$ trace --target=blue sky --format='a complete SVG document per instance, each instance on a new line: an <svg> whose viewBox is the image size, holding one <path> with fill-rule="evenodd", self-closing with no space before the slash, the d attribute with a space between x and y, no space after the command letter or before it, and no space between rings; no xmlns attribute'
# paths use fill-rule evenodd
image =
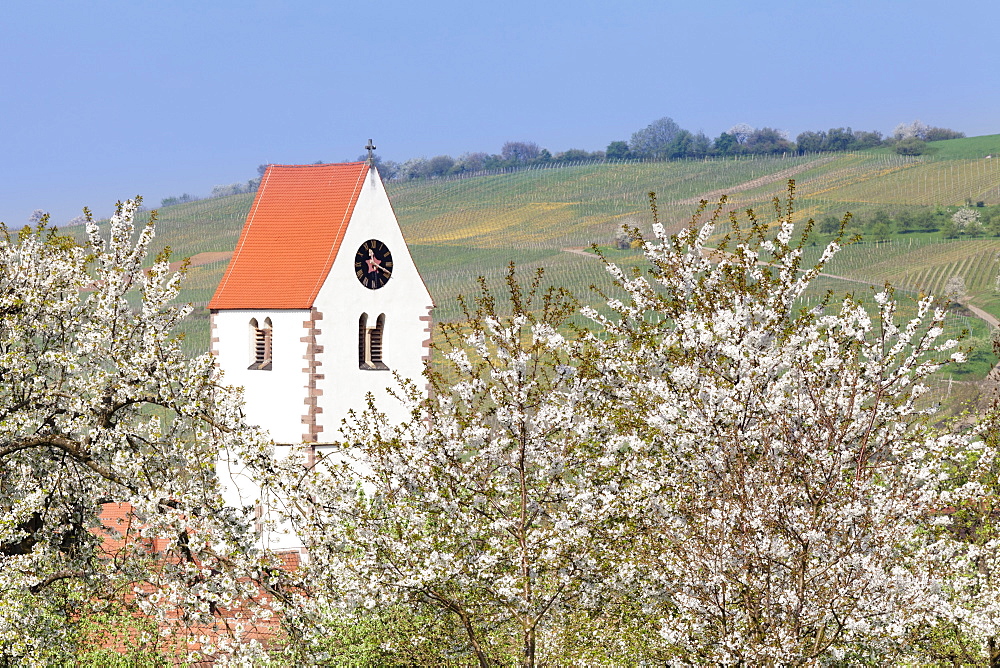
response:
<svg viewBox="0 0 1000 668"><path fill-rule="evenodd" d="M355 159L370 136L385 159L481 151L498 152L506 140L534 141L554 152L574 148L598 150L666 115L685 128L715 136L737 123L776 127L791 133L842 126L888 133L899 123L916 119L975 135L1000 133L1000 51L992 34L1000 15L996 0L941 2L924 0L810 1L771 0L555 2L508 0L502 2L207 0L189 2L5 0L0 17L0 221L19 227L37 207L48 210L57 224L74 217L85 205L106 216L117 199L142 194L153 207L168 195L206 195L214 185L248 180L262 162L293 163Z"/></svg>

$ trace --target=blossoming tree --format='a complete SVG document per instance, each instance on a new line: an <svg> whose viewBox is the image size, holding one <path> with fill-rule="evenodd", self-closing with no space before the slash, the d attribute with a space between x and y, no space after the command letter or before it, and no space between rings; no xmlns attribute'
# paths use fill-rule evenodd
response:
<svg viewBox="0 0 1000 668"><path fill-rule="evenodd" d="M997 596L987 566L997 559L994 538L964 539L953 518L981 502L997 460L987 435L996 422L989 414L972 427L936 422L926 380L944 365L964 359L954 340L943 340L944 309L928 297L900 304L890 288L874 290L871 299L828 297L812 309L802 307L802 296L843 242L841 233L812 267L803 262L806 235L796 236L790 200L769 226L751 212L747 224L720 205L710 220L669 236L658 223L644 249L648 271L631 273L608 264L618 286L602 309L583 309L595 332L572 337L565 324L570 308L562 298L531 306L514 286L508 315L486 294L464 322L445 327L444 366L428 370L433 394L425 400L412 384L399 391L413 418L388 426L376 406L348 421L343 452L303 472L304 459L288 459L286 492L300 500L302 513L293 518L310 545L309 619L396 604L439 610L480 665L516 658L527 666L541 662L657 660L682 664L787 665L833 660L875 664L930 656L924 630L952 628L951 641L985 652L997 630Z"/></svg>
<svg viewBox="0 0 1000 668"><path fill-rule="evenodd" d="M165 255L144 268L153 225L136 232L132 221L139 201L127 201L103 230L88 215L86 244L81 245L40 225L0 236L0 494L0 663L53 663L72 656L87 642L86 621L114 610L123 610L127 619L153 619L150 642L176 631L181 637L200 637L203 653L210 653L252 626L258 609L247 602L260 593L264 560L253 551L248 519L222 505L213 465L222 447L248 459L267 461L266 441L241 421L238 392L220 386L211 356L186 359L172 330L192 307L173 305L181 277L170 270Z"/></svg>
<svg viewBox="0 0 1000 668"><path fill-rule="evenodd" d="M526 288L519 287L512 270L507 276L511 302L507 315L485 288L464 322L443 325L442 365L427 369L432 395L426 399L414 384L403 384L398 397L412 409L412 419L401 425L388 425L375 405L347 422L344 450L304 474L291 458L289 476L297 485L291 493L305 506L295 521L309 542L310 561L302 581L309 585L308 609L372 609L401 603L423 611L435 610L452 624L454 642L483 666L520 661L525 665L584 657L603 662L601 606L615 577L607 546L615 544L619 514L614 450L606 450L611 424L599 415L601 380L580 370L588 351L561 331L576 306L566 293L557 289L541 295L537 280Z"/></svg>
<svg viewBox="0 0 1000 668"><path fill-rule="evenodd" d="M644 448L634 456L640 469L621 504L633 510L636 529L627 559L641 575L646 602L659 611L660 632L669 653L683 661L749 665L794 665L835 658L880 664L912 649L912 629L971 616L979 621L965 630L982 641L995 633L995 592L965 598L955 592L974 572L957 565L969 547L948 530L953 510L980 501L997 455L981 436L997 424L990 415L968 430L934 423L925 380L944 364L964 359L955 340L942 340L943 307L922 296L904 317L891 289L877 290L868 304L849 295L838 302L829 297L811 310L801 306L805 290L840 247L840 238L829 244L816 266L802 265L808 228L796 241L790 200L771 226L752 215L744 228L733 213L726 222L721 204L710 221L669 237L659 224L644 249L652 271L636 276L609 266L628 298L612 302L613 316L591 315L609 335L598 356L603 373L618 379L614 403L631 408L617 431L642 433Z"/></svg>

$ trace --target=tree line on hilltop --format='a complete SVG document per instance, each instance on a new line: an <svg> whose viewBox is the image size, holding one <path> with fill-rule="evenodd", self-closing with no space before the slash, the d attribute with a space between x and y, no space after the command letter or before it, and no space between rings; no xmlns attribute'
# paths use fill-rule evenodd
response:
<svg viewBox="0 0 1000 668"><path fill-rule="evenodd" d="M422 178L436 178L479 171L594 160L675 160L744 155L767 155L854 151L883 146L893 146L901 154L918 155L924 152L927 142L964 137L964 133L949 129L929 126L918 120L898 125L890 137L884 137L880 131L856 131L848 126L800 133L793 143L786 132L770 127L755 128L745 123L738 124L713 139L701 131L694 133L680 127L672 118L664 117L633 133L629 140L616 140L609 143L605 150L589 152L582 149L572 149L554 154L534 142L508 141L502 147L500 153L470 152L455 158L449 155L412 158L401 163L374 158L382 178L407 180Z"/></svg>
<svg viewBox="0 0 1000 668"><path fill-rule="evenodd" d="M930 126L918 120L899 124L888 138L879 131L854 130L849 126L799 133L793 142L787 132L771 127L756 128L741 122L713 139L701 131L694 133L680 127L671 117L663 117L632 134L629 140L613 140L604 150L590 151L575 148L554 153L532 141L506 141L498 154L479 151L467 152L455 157L445 154L432 157L414 157L398 163L375 154L372 160L384 180L432 179L479 172L600 160L619 161L662 161L757 155L776 155L856 151L889 145L902 155L919 155L925 152L927 142L965 137L965 133L946 128ZM215 186L209 196L213 198L256 191L267 165L258 165L258 177L242 182ZM191 202L202 198L186 194L161 199L161 206ZM367 154L362 154L356 160L367 160Z"/></svg>

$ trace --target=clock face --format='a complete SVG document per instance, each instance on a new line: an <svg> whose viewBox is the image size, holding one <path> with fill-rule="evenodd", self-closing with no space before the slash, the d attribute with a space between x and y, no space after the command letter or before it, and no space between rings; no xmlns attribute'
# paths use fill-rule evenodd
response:
<svg viewBox="0 0 1000 668"><path fill-rule="evenodd" d="M379 240L371 239L362 244L357 251L355 259L355 273L359 281L366 287L373 290L383 287L388 281L391 276L393 268L392 256L387 246Z"/></svg>

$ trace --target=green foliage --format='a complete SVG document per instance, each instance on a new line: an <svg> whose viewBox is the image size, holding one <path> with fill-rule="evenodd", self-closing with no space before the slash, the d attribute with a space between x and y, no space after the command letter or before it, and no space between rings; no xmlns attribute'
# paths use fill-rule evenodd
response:
<svg viewBox="0 0 1000 668"><path fill-rule="evenodd" d="M875 131L854 131L849 127L845 128L839 127L824 131L807 131L799 134L796 139L797 150L801 153L856 151L865 150L883 145L882 133Z"/></svg>
<svg viewBox="0 0 1000 668"><path fill-rule="evenodd" d="M461 632L448 617L436 613L415 601L412 606L387 606L353 614L333 613L326 617L322 633L316 641L301 655L318 666L350 666L358 668L372 668L414 666L456 666L468 665L459 649L461 645Z"/></svg>
<svg viewBox="0 0 1000 668"><path fill-rule="evenodd" d="M888 241L891 236L893 231L892 222L887 212L883 209L879 209L874 212L867 225L867 231L869 238L877 242L882 243Z"/></svg>
<svg viewBox="0 0 1000 668"><path fill-rule="evenodd" d="M716 153L723 156L730 155L736 152L738 148L738 143L735 137L728 133L723 132L714 142Z"/></svg>
<svg viewBox="0 0 1000 668"><path fill-rule="evenodd" d="M45 610L33 609L35 628L25 630L24 637L42 633L59 638L59 642L51 644L44 653L45 664L52 666L90 668L159 668L170 663L159 643L161 639L155 623L140 613L134 606L126 605L120 600L93 600L81 594L79 589L66 582L55 587L59 595L49 600L50 606ZM0 639L0 666L13 666L16 659L7 653L9 643L17 638Z"/></svg>
<svg viewBox="0 0 1000 668"><path fill-rule="evenodd" d="M890 238L892 234L892 229L887 219L885 222L873 222L870 229L871 238L875 241L881 243L887 242Z"/></svg>
<svg viewBox="0 0 1000 668"><path fill-rule="evenodd" d="M69 665L85 668L159 668L170 663L156 643L159 636L155 623L123 608L118 606L87 615L78 622L79 631L83 641Z"/></svg>
<svg viewBox="0 0 1000 668"><path fill-rule="evenodd" d="M623 141L613 141L608 146L605 152L607 160L625 160L631 157L627 142Z"/></svg>
<svg viewBox="0 0 1000 668"><path fill-rule="evenodd" d="M773 128L765 127L754 130L747 139L746 148L747 152L757 154L779 154L793 150L793 146L786 138L782 132Z"/></svg>
<svg viewBox="0 0 1000 668"><path fill-rule="evenodd" d="M916 628L911 632L907 640L910 645L910 652L921 657L927 665L944 666L972 666L981 665L984 647L964 634L959 626L952 622L939 621L935 623L927 623Z"/></svg>
<svg viewBox="0 0 1000 668"><path fill-rule="evenodd" d="M926 150L926 142L915 137L911 137L906 139L901 140L895 144L895 152L901 155L922 155Z"/></svg>
<svg viewBox="0 0 1000 668"><path fill-rule="evenodd" d="M924 137L925 141L932 142L938 141L951 140L965 137L965 133L947 128L935 127L930 127L926 132Z"/></svg>
<svg viewBox="0 0 1000 668"><path fill-rule="evenodd" d="M161 199L161 207L165 207L196 201L200 199L187 193L185 193L179 196L172 196Z"/></svg>
<svg viewBox="0 0 1000 668"><path fill-rule="evenodd" d="M840 227L841 221L832 215L826 215L818 222L817 231L822 234L831 235L837 233Z"/></svg>

